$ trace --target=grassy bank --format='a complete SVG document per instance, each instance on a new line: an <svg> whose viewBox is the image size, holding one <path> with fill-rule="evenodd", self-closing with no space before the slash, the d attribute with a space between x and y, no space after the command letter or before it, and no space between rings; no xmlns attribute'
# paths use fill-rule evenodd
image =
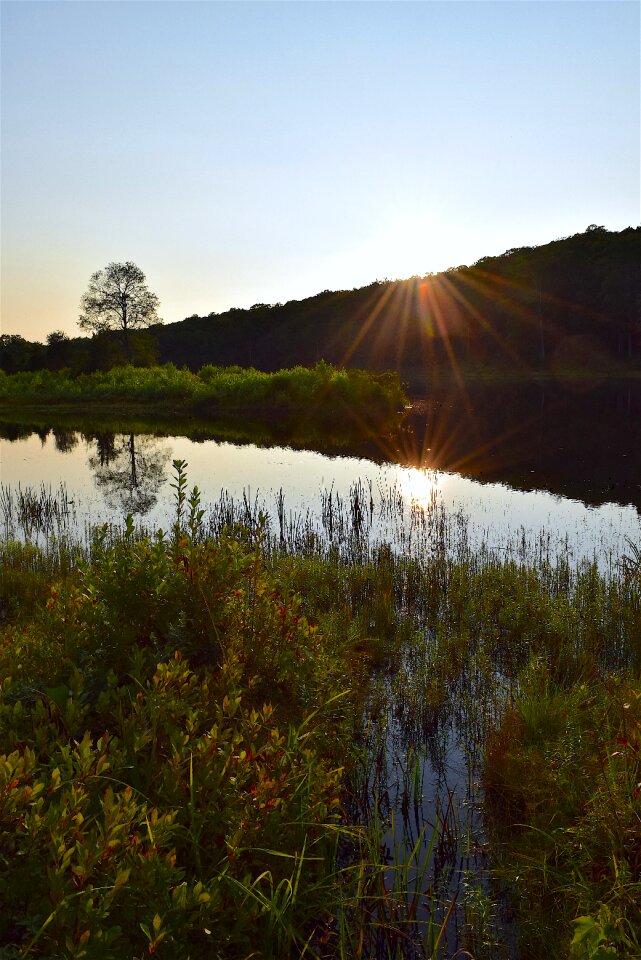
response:
<svg viewBox="0 0 641 960"><path fill-rule="evenodd" d="M43 550L6 540L0 556L0 851L0 945L6 957L186 958L313 957L398 958L470 955L476 958L587 958L641 955L640 876L641 565L634 549L610 577L518 549L500 555L470 547L459 517L417 510L412 521L424 538L413 556L368 541L361 494L344 509L325 503L324 533L284 523L270 536L257 515L240 527L232 504L207 517L177 464L175 528L163 535L105 528L83 546L60 540ZM490 871L488 882L460 876L461 851L477 844L452 802L410 827L428 792L428 765L447 764L450 724L457 725L483 784ZM494 893L498 881L506 883L518 953L507 946Z"/></svg>
<svg viewBox="0 0 641 960"><path fill-rule="evenodd" d="M321 423L345 416L351 421L363 418L372 424L393 419L404 407L407 400L396 373L379 374L351 369L338 369L320 361L314 368L297 367L268 374L251 368L205 366L197 373L177 369L172 363L150 368L120 367L108 371L71 376L66 372L41 371L34 373L0 374L0 404L8 407L54 405L64 407L82 405L83 409L109 407L134 414L150 408L161 413L171 411L210 417L222 414L242 413L256 420L278 416L304 416Z"/></svg>

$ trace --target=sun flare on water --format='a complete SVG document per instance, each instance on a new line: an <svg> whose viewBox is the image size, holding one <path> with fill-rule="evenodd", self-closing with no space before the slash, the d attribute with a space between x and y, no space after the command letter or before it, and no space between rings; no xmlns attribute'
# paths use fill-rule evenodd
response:
<svg viewBox="0 0 641 960"><path fill-rule="evenodd" d="M408 505L425 510L433 509L443 501L443 497L448 483L448 475L428 468L418 469L418 468L404 470L399 477L399 485L403 496Z"/></svg>

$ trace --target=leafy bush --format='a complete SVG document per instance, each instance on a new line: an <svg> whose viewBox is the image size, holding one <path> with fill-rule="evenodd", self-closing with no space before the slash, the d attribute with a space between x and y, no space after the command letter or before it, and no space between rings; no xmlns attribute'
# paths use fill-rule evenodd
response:
<svg viewBox="0 0 641 960"><path fill-rule="evenodd" d="M342 411L357 413L370 419L390 418L402 409L407 399L396 374L376 374L363 371L337 369L322 362L312 368L298 367L267 374L251 368L204 366L197 375L170 364L148 368L124 366L74 377L67 371L42 371L4 376L0 379L0 399L6 402L57 403L71 404L82 403L180 404L189 408L214 412L225 410L251 410L254 415L272 415L275 410L286 415L303 414L321 420Z"/></svg>
<svg viewBox="0 0 641 960"><path fill-rule="evenodd" d="M102 529L87 558L60 572L43 597L42 583L26 598L32 617L13 616L0 648L0 947L5 956L125 958L153 954L170 958L243 957L253 948L265 956L283 956L297 943L302 947L319 916L332 869L333 830L339 816L340 744L349 731L351 714L341 706L345 693L345 649L307 622L297 597L284 591L261 557L260 542L241 531L225 533L217 543L201 534L197 490L187 499L181 473L177 481L178 515L172 536L140 537L130 524L122 534ZM328 724L336 727L336 737L326 738Z"/></svg>

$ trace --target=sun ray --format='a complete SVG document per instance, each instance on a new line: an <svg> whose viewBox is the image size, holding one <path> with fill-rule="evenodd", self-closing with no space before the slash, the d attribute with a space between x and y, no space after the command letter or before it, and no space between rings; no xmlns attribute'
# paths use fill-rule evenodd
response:
<svg viewBox="0 0 641 960"><path fill-rule="evenodd" d="M346 366L351 358L370 331L373 325L379 317L393 294L393 288L391 284L384 289L382 293L375 293L373 297L376 301L373 307L370 306L371 301L357 312L355 318L356 323L362 323L355 336L352 342L343 355L340 361L340 366Z"/></svg>
<svg viewBox="0 0 641 960"><path fill-rule="evenodd" d="M438 278L427 284L426 297L430 313L436 323L436 329L440 337L447 355L453 375L462 395L467 396L466 387L451 340L451 331L446 313L441 302L441 290Z"/></svg>
<svg viewBox="0 0 641 960"><path fill-rule="evenodd" d="M478 323L483 332L487 333L515 362L519 361L518 354L493 327L483 316L476 306L456 286L448 276L445 274L440 278L450 294ZM461 279L464 284L467 280L465 274L461 274Z"/></svg>

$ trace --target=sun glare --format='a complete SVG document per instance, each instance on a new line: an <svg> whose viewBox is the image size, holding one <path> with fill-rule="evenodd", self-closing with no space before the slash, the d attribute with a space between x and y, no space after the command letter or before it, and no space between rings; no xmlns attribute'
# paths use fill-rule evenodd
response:
<svg viewBox="0 0 641 960"><path fill-rule="evenodd" d="M448 476L441 472L429 469L405 469L399 477L399 484L402 493L407 503L421 508L425 510L432 508L442 499L447 484Z"/></svg>

